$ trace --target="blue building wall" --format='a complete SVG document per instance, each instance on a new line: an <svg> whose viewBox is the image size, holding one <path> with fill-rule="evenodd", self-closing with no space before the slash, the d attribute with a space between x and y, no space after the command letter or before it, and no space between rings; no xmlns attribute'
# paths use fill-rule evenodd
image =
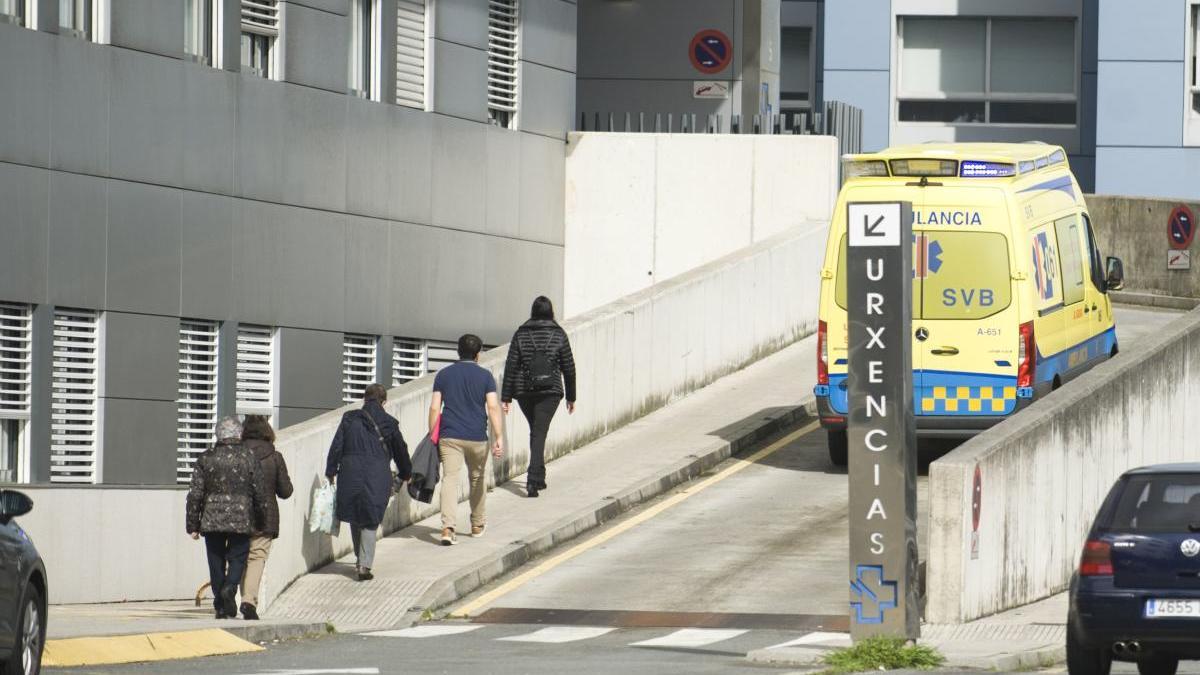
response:
<svg viewBox="0 0 1200 675"><path fill-rule="evenodd" d="M863 109L863 151L874 151L889 146L891 107L891 58L893 23L890 0L839 0L824 4L823 69L822 95L825 101L841 101Z"/></svg>
<svg viewBox="0 0 1200 675"><path fill-rule="evenodd" d="M1187 25L1184 0L1144 0L1133 4L1124 0L1098 0L1097 147L1097 193L1200 199L1200 147L1185 146L1185 73L1187 58Z"/></svg>

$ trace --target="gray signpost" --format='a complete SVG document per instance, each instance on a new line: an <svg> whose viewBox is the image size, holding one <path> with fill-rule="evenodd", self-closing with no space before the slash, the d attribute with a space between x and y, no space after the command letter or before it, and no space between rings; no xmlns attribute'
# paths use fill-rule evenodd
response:
<svg viewBox="0 0 1200 675"><path fill-rule="evenodd" d="M912 206L906 202L854 203L848 204L847 288L848 292L850 593L851 635L856 640L878 634L917 639L920 630L917 579L916 506L916 444L913 401L911 314L912 290Z"/></svg>

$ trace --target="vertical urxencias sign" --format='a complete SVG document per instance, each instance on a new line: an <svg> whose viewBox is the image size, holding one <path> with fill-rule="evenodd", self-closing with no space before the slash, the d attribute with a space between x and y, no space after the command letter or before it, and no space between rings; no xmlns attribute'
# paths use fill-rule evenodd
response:
<svg viewBox="0 0 1200 675"><path fill-rule="evenodd" d="M914 638L919 637L916 525L916 441L913 411L913 365L911 331L912 269L912 204L911 203L852 203L847 206L848 224L847 274L849 347L848 361L849 411L850 618L852 638L880 635Z"/></svg>

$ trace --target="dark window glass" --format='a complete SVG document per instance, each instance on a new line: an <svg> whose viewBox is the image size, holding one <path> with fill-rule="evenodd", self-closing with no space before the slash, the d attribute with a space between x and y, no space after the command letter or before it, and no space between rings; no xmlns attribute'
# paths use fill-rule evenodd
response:
<svg viewBox="0 0 1200 675"><path fill-rule="evenodd" d="M1127 481L1107 529L1114 532L1125 533L1174 532L1187 533L1192 525L1200 527L1200 475L1176 474L1169 475L1134 476Z"/></svg>
<svg viewBox="0 0 1200 675"><path fill-rule="evenodd" d="M1020 102L991 102L991 123L1057 124L1070 125L1076 124L1076 103Z"/></svg>
<svg viewBox="0 0 1200 675"><path fill-rule="evenodd" d="M899 105L899 117L901 122L937 122L960 123L984 123L985 107L983 101L901 101Z"/></svg>

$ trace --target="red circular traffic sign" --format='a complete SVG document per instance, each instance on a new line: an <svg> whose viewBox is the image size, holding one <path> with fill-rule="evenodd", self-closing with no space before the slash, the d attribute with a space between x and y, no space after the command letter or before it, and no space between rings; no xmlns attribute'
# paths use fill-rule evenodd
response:
<svg viewBox="0 0 1200 675"><path fill-rule="evenodd" d="M977 464L974 473L972 491L972 518L973 532L977 532L980 524L982 501L982 490L981 469Z"/></svg>
<svg viewBox="0 0 1200 675"><path fill-rule="evenodd" d="M1178 250L1184 250L1190 247L1195 234L1196 225L1193 213L1186 205L1178 205L1172 211L1168 220L1168 239L1172 248Z"/></svg>
<svg viewBox="0 0 1200 675"><path fill-rule="evenodd" d="M733 57L733 49L731 40L723 32L713 29L701 31L694 36L690 44L689 57L693 66L703 74L714 74L720 72L729 66Z"/></svg>

